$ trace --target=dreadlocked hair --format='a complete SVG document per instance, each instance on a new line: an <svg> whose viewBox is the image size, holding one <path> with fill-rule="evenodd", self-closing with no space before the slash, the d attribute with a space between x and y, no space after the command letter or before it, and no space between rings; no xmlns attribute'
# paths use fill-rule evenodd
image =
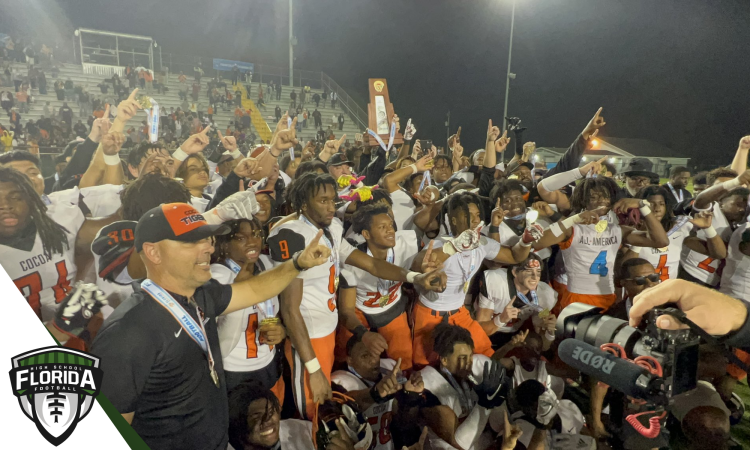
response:
<svg viewBox="0 0 750 450"><path fill-rule="evenodd" d="M173 203L189 203L192 197L188 189L181 183L171 178L165 177L161 173L155 172L146 174L131 183L124 189L120 193L123 220L132 220L137 221L149 210L162 204Z"/></svg>
<svg viewBox="0 0 750 450"><path fill-rule="evenodd" d="M480 217L484 217L484 213L481 201L479 195L469 192L461 192L457 193L451 194L447 201L443 205L438 219L440 227L444 226L446 230L455 235L456 233L449 220L446 224L446 215L448 219L455 217L460 210L464 213L464 217L467 222L466 226L469 227L470 219L469 204L475 204L479 210L480 214Z"/></svg>
<svg viewBox="0 0 750 450"><path fill-rule="evenodd" d="M674 220L674 214L673 210L675 206L675 202L672 197L664 187L655 185L647 186L639 190L636 195L636 198L647 200L652 196L662 196L665 202L666 212L660 222L665 231L668 231L671 227Z"/></svg>
<svg viewBox="0 0 750 450"><path fill-rule="evenodd" d="M453 354L455 344L465 344L474 349L474 343L471 334L467 329L457 325L453 325L446 322L442 322L435 327L432 332L432 337L434 341L433 348L436 353L441 357L448 357Z"/></svg>
<svg viewBox="0 0 750 450"><path fill-rule="evenodd" d="M248 380L231 389L228 394L229 400L229 420L228 439L233 448L238 449L242 449L248 444L247 437L252 430L248 422L248 409L250 404L257 400L266 400L266 409L264 414L260 421L262 423L270 419L273 414L281 411L281 406L276 396L268 389L264 389L258 380Z"/></svg>
<svg viewBox="0 0 750 450"><path fill-rule="evenodd" d="M613 179L606 177L593 177L580 180L575 189L571 198L571 205L573 213L579 213L586 210L587 200L592 190L599 190L609 197L613 204L617 196L618 188L617 184Z"/></svg>
<svg viewBox="0 0 750 450"><path fill-rule="evenodd" d="M24 200L29 207L29 212L30 218L35 226L41 240L45 257L50 258L54 254L63 254L65 249L70 248L66 234L67 230L56 222L46 214L47 208L42 199L37 193L31 183L25 175L11 168L0 167L0 182L9 182L15 184L20 190Z"/></svg>
<svg viewBox="0 0 750 450"><path fill-rule="evenodd" d="M370 230L372 224L372 220L374 216L382 214L389 214L389 207L381 204L371 204L366 206L358 208L352 217L352 231L361 235L364 230Z"/></svg>
<svg viewBox="0 0 750 450"><path fill-rule="evenodd" d="M286 196L286 200L290 203L292 210L300 214L302 213L302 206L315 196L318 190L326 186L330 186L334 191L338 190L336 181L330 174L320 174L308 172L296 178L287 189Z"/></svg>
<svg viewBox="0 0 750 450"><path fill-rule="evenodd" d="M263 226L257 218L252 217L250 218L242 218L225 222L225 225L229 226L230 230L227 234L221 235L217 235L214 237L215 241L214 245L215 251L211 256L211 264L222 262L228 257L229 253L228 247L230 242L234 239L236 235L240 230L243 223L249 223L253 230L259 230L264 231Z"/></svg>

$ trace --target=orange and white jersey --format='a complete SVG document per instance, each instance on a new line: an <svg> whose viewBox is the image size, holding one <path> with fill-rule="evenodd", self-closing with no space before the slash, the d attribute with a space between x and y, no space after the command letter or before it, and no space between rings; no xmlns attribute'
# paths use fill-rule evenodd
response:
<svg viewBox="0 0 750 450"><path fill-rule="evenodd" d="M328 262L299 273L298 278L303 280L303 294L300 310L311 339L326 337L335 331L338 323L337 298L338 277L344 262L355 249L346 241L342 239L343 229L340 221L334 217L319 243L333 248ZM318 229L302 215L300 219L288 221L274 228L269 234L268 243L271 257L276 265L291 259L296 252L304 249L317 234Z"/></svg>
<svg viewBox="0 0 750 450"><path fill-rule="evenodd" d="M225 370L236 372L247 372L259 370L265 367L274 360L274 347L260 342L260 334L257 330L264 319L277 317L279 312L279 298L275 296L250 307L221 316L217 318L217 325L223 362ZM227 265L216 263L211 265L212 277L223 284L232 284L240 268L232 261L227 261ZM273 267L273 263L268 256L262 255L254 267L257 274Z"/></svg>
<svg viewBox="0 0 750 450"><path fill-rule="evenodd" d="M393 419L393 414L394 400L391 399L381 404L374 403L368 409L363 412L364 417L367 419L371 426L373 434L373 441L368 450L390 450L395 449L390 431L390 425ZM339 385L349 392L363 390L371 388L360 377L349 371L340 370L332 373L331 378L331 382ZM380 359L381 372L385 374L391 372L395 366L396 361L389 359Z"/></svg>
<svg viewBox="0 0 750 450"><path fill-rule="evenodd" d="M608 295L614 293L613 271L617 252L622 242L622 230L613 214L608 214L607 219L607 228L601 232L597 232L594 225L574 224L571 238L559 244L564 261L567 277L567 288L569 292L578 294L599 295Z"/></svg>
<svg viewBox="0 0 750 450"><path fill-rule="evenodd" d="M722 260L715 259L684 246L682 250L680 263L685 271L694 278L710 286L717 286L721 278L721 271L719 270ZM712 225L718 234L724 242L728 242L732 234L731 226L721 210L718 203L713 203L711 210L713 214ZM700 230L696 233L698 238L705 241L706 237L703 230Z"/></svg>
<svg viewBox="0 0 750 450"><path fill-rule="evenodd" d="M367 315L374 315L383 313L398 303L401 298L401 282L381 280L368 272L353 266L345 265L341 275L346 287L356 287L357 291L356 307ZM388 253L387 261L402 268L409 269L419 249L415 231L408 230L406 231L396 231L395 236L396 244ZM368 252L365 243L358 248L364 252Z"/></svg>
<svg viewBox="0 0 750 450"><path fill-rule="evenodd" d="M61 202L55 205L53 219L65 229L68 243L67 247L63 246L63 254L52 254L49 258L45 256L41 239L38 232L27 238L33 241L33 246L28 250L0 244L0 264L16 285L40 319L45 322L53 319L58 305L72 288L71 283L75 278L77 270L74 260L74 250L77 233L84 221L84 217L78 206Z"/></svg>
<svg viewBox="0 0 750 450"><path fill-rule="evenodd" d="M750 224L746 223L738 227L733 233L730 239L727 248L728 254L726 260L726 264L722 272L721 281L720 292L750 303L750 257L741 252L739 247L744 233L750 228Z"/></svg>
<svg viewBox="0 0 750 450"><path fill-rule="evenodd" d="M690 233L693 228L692 224L688 222L689 217L685 216L676 217L675 225L667 233L669 240L669 246L662 248L656 248L631 246L630 249L638 255L638 257L646 260L654 266L656 272L660 274L661 280L673 279L677 278L679 264L685 238L689 237Z"/></svg>

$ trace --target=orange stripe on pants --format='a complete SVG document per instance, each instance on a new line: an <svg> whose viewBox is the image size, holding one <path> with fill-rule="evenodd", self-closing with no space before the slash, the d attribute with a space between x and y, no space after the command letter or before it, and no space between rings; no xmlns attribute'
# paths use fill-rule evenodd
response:
<svg viewBox="0 0 750 450"><path fill-rule="evenodd" d="M616 295L614 294L598 295L573 293L566 290L563 297L558 303L560 306L560 310L573 303L580 302L602 308L606 311L608 309L616 302Z"/></svg>
<svg viewBox="0 0 750 450"><path fill-rule="evenodd" d="M291 378L295 404L301 417L305 420L310 420L314 417L316 410L316 406L313 399L310 383L309 375L300 356L291 344L291 339L286 339L285 354L290 365L292 373ZM334 362L334 349L336 342L336 335L335 331L327 336L320 338L315 338L310 340L312 348L324 374L330 384L332 367Z"/></svg>
<svg viewBox="0 0 750 450"><path fill-rule="evenodd" d="M383 327L378 328L377 332L383 336L386 340L388 345L386 352L387 357L397 361L401 357L401 370L409 370L412 366L413 339L406 312L405 312L393 319L390 323ZM335 361L346 361L346 348L348 340L354 335L340 322L336 337ZM364 327L369 329L369 325L363 313L358 309L355 310L357 316Z"/></svg>
<svg viewBox="0 0 750 450"><path fill-rule="evenodd" d="M413 364L415 369L438 361L438 356L433 350L432 330L444 320L440 315L433 315L433 310L417 302L414 308L414 319ZM494 353L491 346L491 341L481 325L472 318L469 311L462 305L458 311L447 318L449 324L460 326L468 330L471 334L474 345L474 353L490 356Z"/></svg>

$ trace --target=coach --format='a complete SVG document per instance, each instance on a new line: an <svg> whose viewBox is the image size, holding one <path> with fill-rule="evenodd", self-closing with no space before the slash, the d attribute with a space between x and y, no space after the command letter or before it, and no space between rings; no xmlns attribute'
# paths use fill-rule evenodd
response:
<svg viewBox="0 0 750 450"><path fill-rule="evenodd" d="M216 325L216 316L246 308L278 294L303 270L319 265L328 259L331 250L318 244L321 232L307 248L296 253L292 260L248 280L224 286L211 279L210 257L214 250L212 236L229 232L225 225L212 225L189 204L173 203L151 209L138 222L135 232L135 248L146 266L148 278L134 286L134 293L107 318L93 344L92 353L100 357L104 376L101 390L151 449L225 449L227 444L228 416L227 392Z"/></svg>

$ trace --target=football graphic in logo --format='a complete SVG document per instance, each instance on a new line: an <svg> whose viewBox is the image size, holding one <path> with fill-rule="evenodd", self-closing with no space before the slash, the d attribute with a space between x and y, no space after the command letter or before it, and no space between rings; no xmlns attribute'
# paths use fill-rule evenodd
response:
<svg viewBox="0 0 750 450"><path fill-rule="evenodd" d="M43 437L53 445L58 446L70 436L78 424L90 411L95 398L99 393L102 376L98 358L85 352L55 346L51 346L24 353L13 357L10 375L13 392L18 398L22 410L29 419L33 420Z"/></svg>

